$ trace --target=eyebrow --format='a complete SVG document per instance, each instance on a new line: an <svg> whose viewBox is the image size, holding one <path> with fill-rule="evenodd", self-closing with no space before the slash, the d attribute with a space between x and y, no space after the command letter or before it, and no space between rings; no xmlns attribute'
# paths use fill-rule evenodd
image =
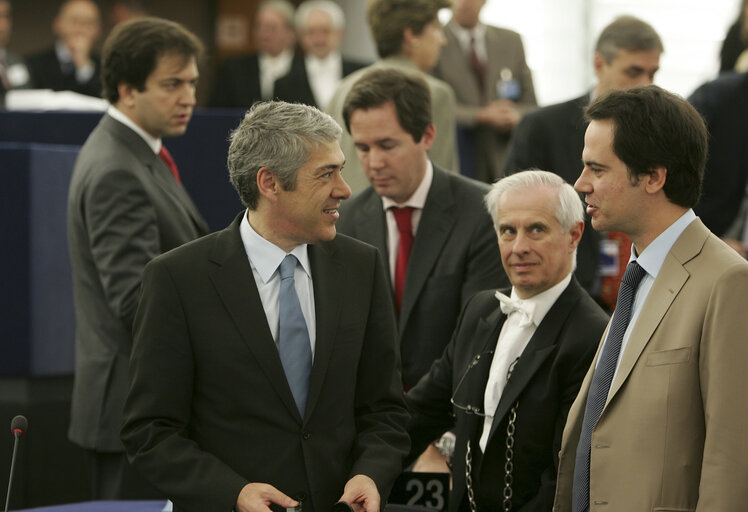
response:
<svg viewBox="0 0 748 512"><path fill-rule="evenodd" d="M609 168L610 166L597 162L593 160L583 160L583 164L586 166L592 166L605 168Z"/></svg>

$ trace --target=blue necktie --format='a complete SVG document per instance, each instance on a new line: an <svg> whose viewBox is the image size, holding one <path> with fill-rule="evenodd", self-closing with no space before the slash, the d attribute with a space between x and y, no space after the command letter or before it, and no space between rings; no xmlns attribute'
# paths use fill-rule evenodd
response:
<svg viewBox="0 0 748 512"><path fill-rule="evenodd" d="M590 461L592 432L600 417L609 393L620 352L624 335L630 322L633 301L638 285L647 272L635 261L631 261L628 265L622 279L619 289L617 303L607 340L600 356L599 362L594 372L587 399L580 437L576 452L573 486L572 511L577 512L589 511L590 491Z"/></svg>
<svg viewBox="0 0 748 512"><path fill-rule="evenodd" d="M297 262L296 256L288 254L280 264L279 269L281 279L279 299L279 352L284 371L298 409L302 417L304 416L312 364L312 355L309 334L295 287L294 272Z"/></svg>

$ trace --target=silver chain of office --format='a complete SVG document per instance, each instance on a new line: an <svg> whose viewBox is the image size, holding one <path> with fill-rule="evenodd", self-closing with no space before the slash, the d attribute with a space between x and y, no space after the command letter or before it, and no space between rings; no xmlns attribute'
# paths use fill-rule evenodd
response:
<svg viewBox="0 0 748 512"><path fill-rule="evenodd" d="M517 401L510 410L506 433L505 468L503 498L503 511L510 512L512 507L511 502L513 494L512 486L513 482L513 462L514 452L513 452L515 437L517 410L520 401ZM472 461L471 444L468 439L466 450L465 461L465 471L467 494L471 512L477 512L477 507L472 479ZM508 381L518 360L517 358L510 366L507 377Z"/></svg>

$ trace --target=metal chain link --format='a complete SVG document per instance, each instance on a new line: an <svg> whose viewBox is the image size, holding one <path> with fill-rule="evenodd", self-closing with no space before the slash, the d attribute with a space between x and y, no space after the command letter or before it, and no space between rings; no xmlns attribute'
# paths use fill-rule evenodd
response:
<svg viewBox="0 0 748 512"><path fill-rule="evenodd" d="M513 452L516 426L517 411L519 402L517 400L510 411L507 426L506 450L505 455L506 459L504 469L505 469L503 498L503 508L505 512L510 512L512 507L511 502L513 494L512 486L513 482ZM465 473L467 494L471 512L477 512L477 508L472 479L472 457L470 440L468 440L466 449L465 460ZM507 381L509 381L515 366L519 359L518 357L510 364L507 375Z"/></svg>
<svg viewBox="0 0 748 512"><path fill-rule="evenodd" d="M505 463L504 490L503 494L504 498L503 503L503 508L505 512L510 512L512 507L511 501L513 494L512 486L513 482L513 465L515 424L519 402L517 401L512 408L510 412L507 427L506 450L505 455L506 459Z"/></svg>

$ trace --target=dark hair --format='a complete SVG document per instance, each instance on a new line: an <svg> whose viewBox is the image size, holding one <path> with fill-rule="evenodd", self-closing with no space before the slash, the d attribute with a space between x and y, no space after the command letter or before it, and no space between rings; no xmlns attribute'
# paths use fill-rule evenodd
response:
<svg viewBox="0 0 748 512"><path fill-rule="evenodd" d="M367 17L373 38L375 42L379 56L383 58L398 54L402 49L405 29L409 28L416 35L420 35L427 24L437 20L438 10L451 6L449 0L370 0L367 10Z"/></svg>
<svg viewBox="0 0 748 512"><path fill-rule="evenodd" d="M350 118L355 110L367 110L379 107L389 102L394 104L399 124L407 132L411 135L416 143L420 142L422 136L428 126L432 123L431 112L431 97L429 88L424 79L415 73L407 72L392 68L383 68L372 70L363 75L353 86L346 98L343 108L343 116L346 127L350 134Z"/></svg>
<svg viewBox="0 0 748 512"><path fill-rule="evenodd" d="M613 120L613 139L612 148L617 157L626 165L632 182L637 182L641 176L651 174L653 167L663 166L668 170L664 190L666 196L672 203L685 207L693 207L699 199L708 146L708 132L704 121L700 114L684 99L653 85L647 85L624 90L614 90L594 101L586 110L585 117L587 121L602 120Z"/></svg>
<svg viewBox="0 0 748 512"><path fill-rule="evenodd" d="M197 37L178 23L156 17L144 17L124 22L116 26L104 43L101 75L104 98L114 105L119 99L118 85L124 82L143 92L148 77L155 69L160 58L167 54L183 55L186 63L189 58L200 58L204 48Z"/></svg>
<svg viewBox="0 0 748 512"><path fill-rule="evenodd" d="M659 35L651 25L633 16L625 15L617 18L603 29L596 43L595 51L601 53L609 65L618 55L619 50L623 49L631 52L644 51L664 51L663 44Z"/></svg>

